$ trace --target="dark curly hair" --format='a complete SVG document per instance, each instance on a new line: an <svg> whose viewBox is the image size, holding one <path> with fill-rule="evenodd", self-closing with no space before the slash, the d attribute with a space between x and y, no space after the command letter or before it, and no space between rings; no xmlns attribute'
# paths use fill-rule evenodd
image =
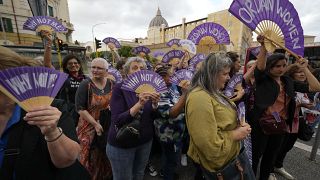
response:
<svg viewBox="0 0 320 180"><path fill-rule="evenodd" d="M76 56L72 54L68 54L70 55L66 55L63 59L62 65L63 67L63 71L68 74L69 74L69 70L67 69L67 65L69 61L69 60L74 59L76 59L78 63L80 66L79 73L78 71L79 75L83 75L83 71L80 59Z"/></svg>

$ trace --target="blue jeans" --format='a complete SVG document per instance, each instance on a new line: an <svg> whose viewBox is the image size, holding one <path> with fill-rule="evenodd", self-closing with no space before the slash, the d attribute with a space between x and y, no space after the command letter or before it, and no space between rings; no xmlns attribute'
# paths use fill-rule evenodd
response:
<svg viewBox="0 0 320 180"><path fill-rule="evenodd" d="M114 180L143 180L144 175L144 171L148 162L149 156L151 149L152 144L152 140L150 141L137 147L125 149L126 148L121 148L115 147L107 143L106 152L112 167L113 179Z"/></svg>
<svg viewBox="0 0 320 180"><path fill-rule="evenodd" d="M161 142L162 154L162 171L163 169L164 180L173 180L174 178L174 173L177 166L177 163L180 153L179 151L175 152L174 144L168 144Z"/></svg>

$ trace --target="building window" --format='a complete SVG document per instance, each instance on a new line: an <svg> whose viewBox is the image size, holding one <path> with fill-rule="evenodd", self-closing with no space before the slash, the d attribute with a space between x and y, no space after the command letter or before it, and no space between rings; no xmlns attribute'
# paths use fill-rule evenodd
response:
<svg viewBox="0 0 320 180"><path fill-rule="evenodd" d="M3 0L0 0L0 4L3 4Z"/></svg>
<svg viewBox="0 0 320 180"><path fill-rule="evenodd" d="M10 18L2 18L3 25L4 27L4 31L7 32L11 32L12 33L13 32L13 28L12 23ZM2 23L0 23L0 31L3 31Z"/></svg>
<svg viewBox="0 0 320 180"><path fill-rule="evenodd" d="M53 8L52 6L48 6L48 12L49 16L54 17Z"/></svg>

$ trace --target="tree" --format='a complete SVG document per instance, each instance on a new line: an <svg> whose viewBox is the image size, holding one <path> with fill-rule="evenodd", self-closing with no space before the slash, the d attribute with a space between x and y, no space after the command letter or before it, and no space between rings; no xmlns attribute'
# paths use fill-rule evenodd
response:
<svg viewBox="0 0 320 180"><path fill-rule="evenodd" d="M118 51L118 52L121 58L122 57L126 57L126 58L134 56L131 52L132 51L132 47L128 46L121 46L121 47Z"/></svg>

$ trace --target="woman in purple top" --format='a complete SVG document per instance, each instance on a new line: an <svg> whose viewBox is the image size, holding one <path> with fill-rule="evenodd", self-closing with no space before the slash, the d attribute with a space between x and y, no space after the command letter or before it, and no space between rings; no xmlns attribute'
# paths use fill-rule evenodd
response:
<svg viewBox="0 0 320 180"><path fill-rule="evenodd" d="M124 179L129 180L133 179L138 180L142 180L144 176L144 170L148 161L152 143L153 133L153 122L158 102L160 97L158 93L141 93L139 94L121 89L122 83L121 83L114 86L113 93L110 104L111 112L111 125L109 130L107 147L106 151L112 167L113 177L114 180L120 180ZM140 123L140 139L138 143L130 142L126 144L120 144L116 139L117 129L120 129L124 125L134 120L137 116L141 116ZM135 72L146 69L146 65L143 59L137 57L133 57L128 59L128 60L124 66L125 75L129 75Z"/></svg>

